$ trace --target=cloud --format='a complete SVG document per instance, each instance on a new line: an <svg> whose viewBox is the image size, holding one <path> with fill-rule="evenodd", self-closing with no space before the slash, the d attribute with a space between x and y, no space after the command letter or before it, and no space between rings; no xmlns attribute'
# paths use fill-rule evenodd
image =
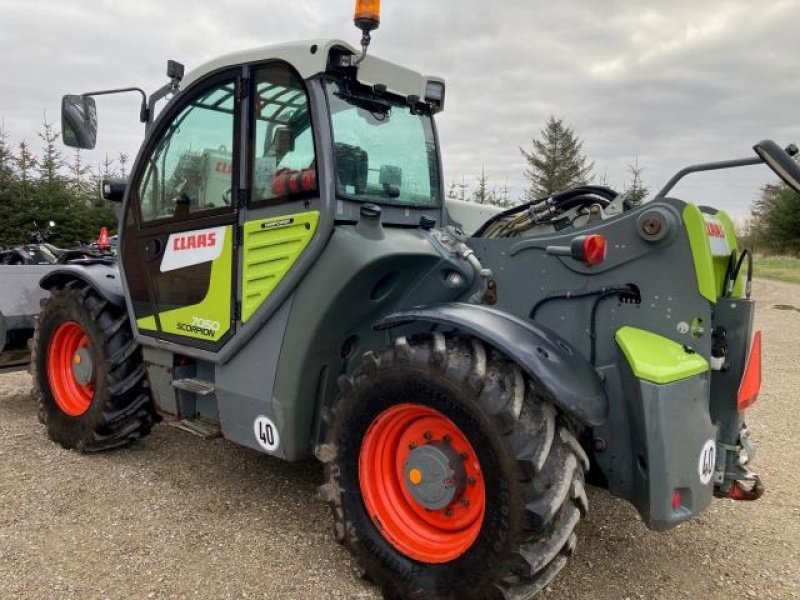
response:
<svg viewBox="0 0 800 600"><path fill-rule="evenodd" d="M384 0L381 28L374 34L373 53L427 73L448 79L447 108L438 120L447 180L474 182L483 167L494 184L507 182L515 197L523 194L525 165L518 147L528 147L551 113L563 118L576 130L597 173L619 188L627 182L626 165L637 157L646 183L655 190L685 164L749 155L752 143L768 136L783 144L800 138L800 124L795 116L800 87L796 73L796 23L800 21L800 2L789 0L764 3L726 0L675 0L669 3L616 0L546 2L542 0L431 2L420 0ZM166 59L174 58L191 68L218 55L243 48L297 39L340 37L357 43L359 34L351 25L351 1L309 0L290 3L274 0L204 3L195 2L42 0L26 3L0 0L0 53L4 58L0 92L0 116L15 140L26 138L34 145L43 113L57 122L61 94L137 84L151 91L164 84ZM765 168L694 177L677 190L682 196L744 215L761 185L774 180ZM136 96L102 98L98 103L101 123L100 148L89 157L99 163L106 151L134 153L143 135Z"/></svg>

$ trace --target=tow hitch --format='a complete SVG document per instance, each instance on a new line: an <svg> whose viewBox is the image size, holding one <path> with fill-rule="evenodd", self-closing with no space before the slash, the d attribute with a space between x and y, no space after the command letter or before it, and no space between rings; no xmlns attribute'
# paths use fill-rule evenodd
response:
<svg viewBox="0 0 800 600"><path fill-rule="evenodd" d="M718 447L722 452L722 463L726 468L717 472L714 495L719 498L727 498L739 501L754 501L759 499L765 491L765 487L759 476L751 471L748 466L751 460L755 457L756 449L751 439L748 428L743 428L739 435L739 445L734 446L720 443Z"/></svg>

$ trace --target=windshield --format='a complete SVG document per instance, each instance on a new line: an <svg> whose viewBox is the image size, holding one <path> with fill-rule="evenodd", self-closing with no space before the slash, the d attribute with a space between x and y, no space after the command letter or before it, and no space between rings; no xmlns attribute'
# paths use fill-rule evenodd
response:
<svg viewBox="0 0 800 600"><path fill-rule="evenodd" d="M344 85L336 81L327 81L327 87L335 146L337 194L352 199L377 203L427 208L440 206L440 189L439 166L432 120L428 114L413 113L407 105L364 95L355 96L345 91Z"/></svg>

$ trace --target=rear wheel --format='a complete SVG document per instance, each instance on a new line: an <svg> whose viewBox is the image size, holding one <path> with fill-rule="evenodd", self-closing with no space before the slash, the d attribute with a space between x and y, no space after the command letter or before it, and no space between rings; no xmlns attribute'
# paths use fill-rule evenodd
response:
<svg viewBox="0 0 800 600"><path fill-rule="evenodd" d="M325 464L328 481L320 490L333 509L336 538L351 551L360 569L380 586L388 598L532 598L557 575L576 546L574 528L588 508L583 486L588 460L573 434L573 425L537 394L533 383L525 378L516 364L474 339L438 333L414 339L401 338L380 355L367 354L352 376L340 380L341 394L330 420L326 442L317 452Z"/></svg>
<svg viewBox="0 0 800 600"><path fill-rule="evenodd" d="M102 299L87 285L76 280L68 283L63 289L54 289L42 306L33 340L34 395L38 405L40 420L46 425L49 436L64 447L81 451L98 451L127 445L147 434L158 419L148 390L140 349L134 340L126 312Z"/></svg>

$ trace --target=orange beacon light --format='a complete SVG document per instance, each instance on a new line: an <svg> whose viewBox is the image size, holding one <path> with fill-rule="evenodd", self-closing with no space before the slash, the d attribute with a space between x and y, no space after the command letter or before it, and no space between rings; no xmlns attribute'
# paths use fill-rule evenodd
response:
<svg viewBox="0 0 800 600"><path fill-rule="evenodd" d="M380 23L380 0L356 0L354 15L354 22L358 28L365 32L371 31L377 29Z"/></svg>

